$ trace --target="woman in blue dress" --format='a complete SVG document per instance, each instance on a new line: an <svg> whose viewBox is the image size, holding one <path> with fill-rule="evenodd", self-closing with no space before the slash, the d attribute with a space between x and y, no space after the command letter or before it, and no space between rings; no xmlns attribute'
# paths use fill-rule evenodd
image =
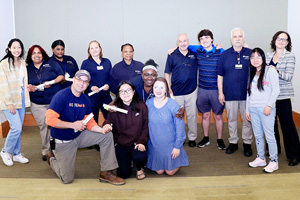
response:
<svg viewBox="0 0 300 200"><path fill-rule="evenodd" d="M175 113L178 111L179 107L175 100L168 97L168 87L167 83L165 79L160 77L154 82L153 89L155 97L150 99L146 102L148 109L149 129L148 156L147 168L157 172L158 174L162 174L165 172L169 175L173 175L179 170L181 166L188 166L189 164L188 158L185 151L183 147L183 143L186 137L184 121L179 119L175 117Z"/></svg>

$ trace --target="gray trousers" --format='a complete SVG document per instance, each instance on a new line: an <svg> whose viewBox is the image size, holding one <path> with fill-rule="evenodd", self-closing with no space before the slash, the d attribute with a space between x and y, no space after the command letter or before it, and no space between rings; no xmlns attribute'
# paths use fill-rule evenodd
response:
<svg viewBox="0 0 300 200"><path fill-rule="evenodd" d="M40 132L42 143L42 155L46 155L46 154L50 149L50 128L46 125L45 120L45 114L49 106L49 104L43 105L36 104L32 102L31 103L31 111L33 115L40 130Z"/></svg>
<svg viewBox="0 0 300 200"><path fill-rule="evenodd" d="M242 131L242 135L243 143L247 144L251 144L253 136L251 124L246 118L246 101L226 101L225 106L225 107L227 111L228 125L230 138L229 136L229 143L236 144L237 144L239 139L237 129L238 110L240 110L241 118L243 122Z"/></svg>
<svg viewBox="0 0 300 200"><path fill-rule="evenodd" d="M53 152L55 156L50 159L50 165L52 169L57 175L63 183L69 183L73 182L75 173L75 164L76 156L78 148L83 148L91 146L97 144L100 146L100 157L101 157L100 161L101 171L105 171L112 170L118 168L118 163L116 159L115 150L113 139L113 135L112 132L105 134L98 133L87 130L85 130L76 138L72 141L68 143L57 143L55 149Z"/></svg>
<svg viewBox="0 0 300 200"><path fill-rule="evenodd" d="M196 88L193 92L187 95L178 96L174 96L176 101L179 105L184 107L186 112L188 129L188 139L192 141L197 139L197 107L196 103L197 97L197 90Z"/></svg>

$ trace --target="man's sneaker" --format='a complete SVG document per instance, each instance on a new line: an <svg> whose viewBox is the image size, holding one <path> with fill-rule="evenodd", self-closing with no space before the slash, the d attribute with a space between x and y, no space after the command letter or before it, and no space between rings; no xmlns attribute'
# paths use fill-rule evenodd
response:
<svg viewBox="0 0 300 200"><path fill-rule="evenodd" d="M23 156L23 154L19 153L21 154L13 156L13 161L18 162L24 164L28 163L30 161L28 159Z"/></svg>
<svg viewBox="0 0 300 200"><path fill-rule="evenodd" d="M266 166L266 161L262 159L259 157L258 157L253 161L248 163L249 166L255 168L255 167L259 167Z"/></svg>
<svg viewBox="0 0 300 200"><path fill-rule="evenodd" d="M268 165L264 168L264 172L271 173L275 171L276 169L277 171L279 167L278 166L278 162L276 162L270 161Z"/></svg>
<svg viewBox="0 0 300 200"><path fill-rule="evenodd" d="M12 155L9 153L5 152L2 150L0 154L5 165L9 166L13 166Z"/></svg>
<svg viewBox="0 0 300 200"><path fill-rule="evenodd" d="M209 137L205 137L205 135L202 140L197 144L197 147L201 148L206 146L210 144L209 139Z"/></svg>
<svg viewBox="0 0 300 200"><path fill-rule="evenodd" d="M217 143L218 149L223 150L227 149L226 148L226 147L223 140L221 139L217 139Z"/></svg>

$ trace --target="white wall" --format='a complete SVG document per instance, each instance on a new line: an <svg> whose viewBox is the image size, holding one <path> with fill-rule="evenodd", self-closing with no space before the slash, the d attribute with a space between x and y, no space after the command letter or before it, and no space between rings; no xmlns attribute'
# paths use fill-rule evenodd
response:
<svg viewBox="0 0 300 200"><path fill-rule="evenodd" d="M5 54L5 50L10 39L14 38L15 36L15 29L14 10L14 4L13 0L0 0L0 25L1 29L0 34L0 59L2 59ZM1 110L0 115L0 123L1 123L7 120L6 119L5 115L4 115Z"/></svg>
<svg viewBox="0 0 300 200"><path fill-rule="evenodd" d="M289 0L288 3L288 31L291 37L292 41L292 46L293 44L292 51L296 57L296 66L294 74L293 83L294 88L295 92L295 97L293 103L293 110L298 113L300 113L300 68L299 70L300 64L300 42L299 44L300 38L300 30L299 23L300 15L299 11L300 5L300 1L298 0Z"/></svg>
<svg viewBox="0 0 300 200"><path fill-rule="evenodd" d="M50 46L53 41L60 38L66 42L66 54L72 55L77 60L79 65L87 58L87 48L90 41L95 39L99 41L103 48L104 57L109 58L113 65L121 60L120 46L128 41L135 46L135 59L144 62L152 57L160 66L160 76L163 75L167 49L176 45L176 38L179 33L184 32L188 33L191 44L197 44L197 34L202 29L207 28L213 31L216 43L221 43L225 49L230 46L230 30L237 26L245 29L246 41L250 47L259 46L265 50L269 50L270 39L277 30L287 30L287 1L283 0L213 0L209 1L203 0L112 0L54 0L50 1L32 0L15 0L16 35L23 40L24 44L27 49L32 45L37 43L44 47L48 54L52 54Z"/></svg>

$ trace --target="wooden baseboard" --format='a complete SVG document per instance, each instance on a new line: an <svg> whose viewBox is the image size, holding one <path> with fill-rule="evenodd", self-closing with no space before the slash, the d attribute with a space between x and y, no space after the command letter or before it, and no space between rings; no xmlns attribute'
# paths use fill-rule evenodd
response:
<svg viewBox="0 0 300 200"><path fill-rule="evenodd" d="M30 113L26 113L25 115L24 124L22 125L27 126L37 126L36 122L32 114ZM6 137L10 128L9 125L8 121L6 121L0 124L0 138ZM300 127L300 114L296 112L293 111L293 117L296 127ZM103 113L99 113L99 124L101 125L104 121L105 120L102 114ZM197 123L201 123L202 121L202 114L198 112L197 115ZM227 113L225 109L223 113L223 118L224 122L228 122L227 117ZM211 111L210 122L212 123L216 122L215 121L214 117L212 112ZM238 118L238 122L241 122L241 117L239 113ZM184 118L185 123L187 122L186 115Z"/></svg>

